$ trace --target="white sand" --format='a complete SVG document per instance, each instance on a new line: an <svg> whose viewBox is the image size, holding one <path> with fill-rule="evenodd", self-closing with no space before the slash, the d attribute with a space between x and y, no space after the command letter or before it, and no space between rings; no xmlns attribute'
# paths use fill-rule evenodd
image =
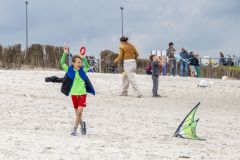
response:
<svg viewBox="0 0 240 160"><path fill-rule="evenodd" d="M205 160L216 159L220 160L240 159L240 81L232 81L212 80L213 84L211 88L198 88L197 85L200 79L169 77L160 77L160 94L167 97L157 99L151 98L151 90L152 82L150 76L142 75L137 75L137 80L144 95L144 98L140 99L135 98L131 88L129 97L122 97L118 96L121 83L121 75L103 74L89 74L97 92L96 97L88 96L88 106L84 113L84 118L87 122L88 132L86 136L79 135L75 137L70 136L70 132L72 128L74 112L71 102L70 97L65 97L60 91L60 84L46 83L44 80L45 77L54 75L62 77L65 73L61 71L10 71L0 70L0 160L22 160L26 159L33 160L77 160L81 159L106 160L121 160L125 159L142 160L179 159L207 159ZM199 100L201 104L195 118L200 118L197 130L198 137L207 139L207 141L198 141L174 138L172 136L180 122Z"/></svg>

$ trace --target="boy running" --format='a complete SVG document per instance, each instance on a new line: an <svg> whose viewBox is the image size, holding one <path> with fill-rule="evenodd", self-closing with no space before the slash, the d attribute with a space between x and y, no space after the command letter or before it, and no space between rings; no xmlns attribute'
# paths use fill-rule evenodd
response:
<svg viewBox="0 0 240 160"><path fill-rule="evenodd" d="M64 52L60 61L61 66L65 72L67 72L63 80L63 82L61 90L64 94L68 96L70 94L71 96L76 115L74 127L72 132L71 133L72 137L77 135L77 130L79 123L81 127L81 134L84 135L86 134L86 124L82 119L83 110L86 106L86 102L87 92L92 94L95 95L95 91L91 83L86 74L87 73L89 69L89 65L86 59L83 55L76 55L72 57L72 64L69 68L65 63L67 55L69 54L69 49L68 47L64 47ZM84 64L84 67L81 65Z"/></svg>

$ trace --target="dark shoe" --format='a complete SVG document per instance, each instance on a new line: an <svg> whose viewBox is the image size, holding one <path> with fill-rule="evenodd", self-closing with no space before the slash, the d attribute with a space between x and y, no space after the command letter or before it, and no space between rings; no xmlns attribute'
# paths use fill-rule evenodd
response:
<svg viewBox="0 0 240 160"><path fill-rule="evenodd" d="M86 123L83 121L81 124L81 133L82 135L86 135Z"/></svg>
<svg viewBox="0 0 240 160"><path fill-rule="evenodd" d="M155 95L153 95L153 97L158 98L162 97L158 94Z"/></svg>
<svg viewBox="0 0 240 160"><path fill-rule="evenodd" d="M77 136L77 128L73 128L73 130L71 134L73 136Z"/></svg>

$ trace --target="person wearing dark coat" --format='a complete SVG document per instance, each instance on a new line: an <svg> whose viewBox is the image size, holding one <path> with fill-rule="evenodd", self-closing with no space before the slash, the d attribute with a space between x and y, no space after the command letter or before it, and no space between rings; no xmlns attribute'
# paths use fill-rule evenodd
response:
<svg viewBox="0 0 240 160"><path fill-rule="evenodd" d="M160 60L158 56L154 55L153 55L150 57L152 69L152 73L153 87L152 91L153 95L153 97L161 97L158 93L158 87L160 72Z"/></svg>
<svg viewBox="0 0 240 160"><path fill-rule="evenodd" d="M180 76L185 77L189 76L188 75L188 70L189 56L188 52L183 48L182 49L182 50L180 54Z"/></svg>

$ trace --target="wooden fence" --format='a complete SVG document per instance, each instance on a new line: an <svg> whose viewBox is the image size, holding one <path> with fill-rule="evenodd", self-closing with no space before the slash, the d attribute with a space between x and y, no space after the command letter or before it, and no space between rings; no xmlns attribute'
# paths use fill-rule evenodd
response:
<svg viewBox="0 0 240 160"><path fill-rule="evenodd" d="M21 51L21 44L11 46L7 47L2 47L4 46L0 45L0 67L3 68L9 69L14 68L20 68L24 67L33 68L37 67L46 68L53 68L60 69L60 65L59 63L60 57L63 52L63 48L62 47L47 45L34 44L29 48L27 53Z"/></svg>
<svg viewBox="0 0 240 160"><path fill-rule="evenodd" d="M63 52L63 47L49 45L33 44L28 50L28 52L25 56L25 53L21 51L21 44L17 44L12 46L6 47L0 46L0 68L10 69L13 68L37 68L35 67L44 68L51 68L60 69L60 59ZM201 77L210 78L222 78L222 76L226 76L230 77L234 79L240 79L240 67L222 67L224 66L217 67L205 66L201 66ZM100 71L104 73L111 73L113 72L118 73L123 71L122 64L115 65L114 60L117 56L117 54L109 50L105 50L100 53L100 60L97 62L101 62L100 67ZM139 59L137 62L137 72L143 74L145 73L145 67L150 61L146 59ZM68 63L68 58L65 62Z"/></svg>
<svg viewBox="0 0 240 160"><path fill-rule="evenodd" d="M213 78L220 79L224 76L227 76L233 79L239 79L240 81L240 67L226 67L222 66L216 67L205 66L201 66L201 77L208 78Z"/></svg>

